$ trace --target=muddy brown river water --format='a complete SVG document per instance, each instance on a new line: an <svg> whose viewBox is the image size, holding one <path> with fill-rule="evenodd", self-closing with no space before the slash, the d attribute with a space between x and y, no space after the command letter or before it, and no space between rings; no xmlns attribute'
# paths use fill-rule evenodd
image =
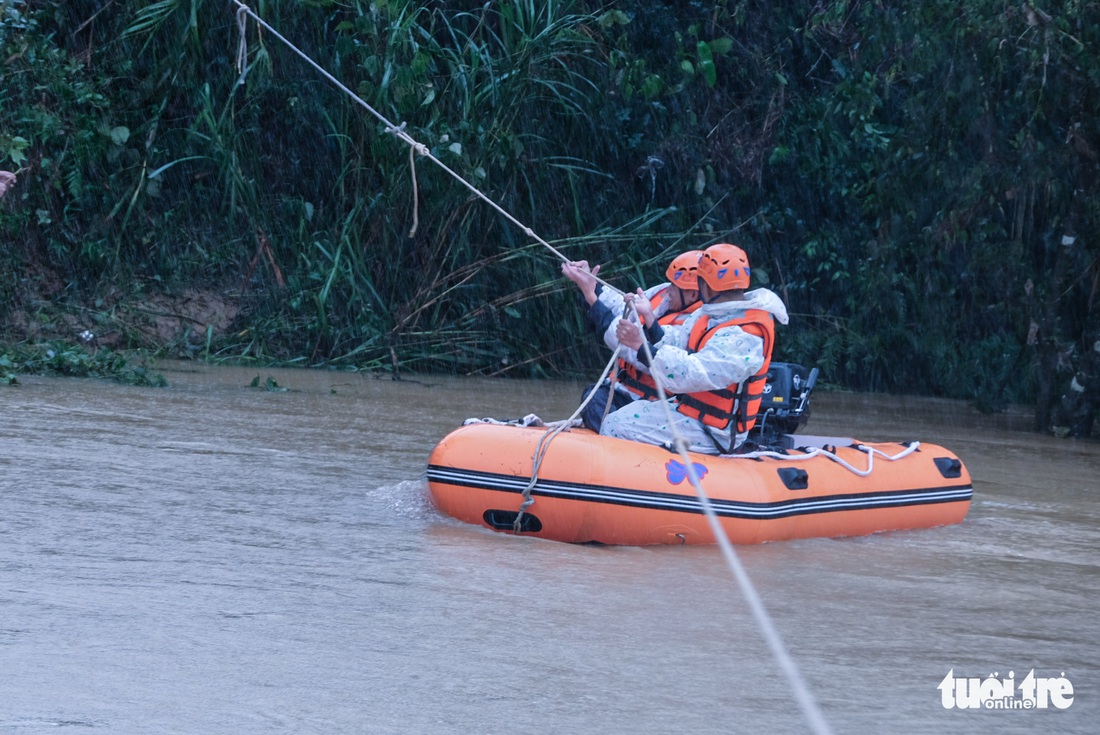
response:
<svg viewBox="0 0 1100 735"><path fill-rule="evenodd" d="M422 477L430 447L468 416L568 416L582 387L574 383L437 378L396 382L348 373L161 365L170 387L146 390L102 381L29 377L0 390L0 733L86 732L131 733L802 733L807 726L718 549L581 547L498 534L445 518L429 506ZM1100 442L1066 441L1031 434L1025 410L985 417L962 403L820 392L807 431L873 440L920 439L947 446L965 461L974 478L975 502L962 525L845 539L814 539L738 548L741 559L834 733L1097 733L1100 725ZM992 676L1015 685L1003 708L945 708L945 689ZM1024 709L1019 687L1029 673L1046 688L1072 686L1072 705ZM255 376L273 377L286 393L249 388Z"/></svg>

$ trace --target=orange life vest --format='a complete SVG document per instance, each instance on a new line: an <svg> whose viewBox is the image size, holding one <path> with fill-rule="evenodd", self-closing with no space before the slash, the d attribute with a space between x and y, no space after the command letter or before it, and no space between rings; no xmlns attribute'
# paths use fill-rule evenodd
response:
<svg viewBox="0 0 1100 735"><path fill-rule="evenodd" d="M753 427L762 398L766 375L769 368L774 340L774 319L769 312L750 308L743 316L712 325L708 316L701 316L694 324L688 341L687 350L692 353L699 352L716 332L725 327L738 326L748 333L762 338L764 359L762 367L743 384L732 384L724 389L678 395L678 411L706 425L724 431L736 417L736 433L747 432Z"/></svg>
<svg viewBox="0 0 1100 735"><path fill-rule="evenodd" d="M634 365L620 358L618 366L618 381L638 398L643 398L647 400L655 400L659 397L655 383L649 374L640 370ZM702 305L702 301L697 301L686 309L679 312L670 312L658 318L658 323L662 326L677 326L683 323L691 313L695 311ZM662 289L650 298L651 307L656 311L668 289Z"/></svg>

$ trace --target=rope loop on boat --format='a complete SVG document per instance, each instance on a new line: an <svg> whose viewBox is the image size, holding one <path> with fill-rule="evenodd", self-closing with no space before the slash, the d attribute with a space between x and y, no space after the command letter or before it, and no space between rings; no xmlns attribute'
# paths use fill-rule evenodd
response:
<svg viewBox="0 0 1100 735"><path fill-rule="evenodd" d="M563 421L546 424L549 430L539 439L532 461L532 470L530 480L522 492L523 500L519 508L513 524L514 533L520 533L523 516L527 510L534 502L533 491L538 480L538 474L550 444L557 435L575 425L579 416L591 401L596 392L593 388L570 417ZM600 376L595 385L600 386L617 363L622 347L617 347ZM608 400L609 404L611 400L610 394Z"/></svg>
<svg viewBox="0 0 1100 735"><path fill-rule="evenodd" d="M879 456L889 461L897 461L918 450L920 445L920 441L910 442L905 449L894 455L889 454L875 447L871 447L861 444L850 445L853 449L867 455L867 465L866 469L861 470L842 458L834 451L821 447L815 447L803 449L803 454L786 454L779 452L767 450L722 456L730 459L774 459L786 461L799 461L812 459L819 456L824 456L860 477L866 477L873 473L874 456Z"/></svg>

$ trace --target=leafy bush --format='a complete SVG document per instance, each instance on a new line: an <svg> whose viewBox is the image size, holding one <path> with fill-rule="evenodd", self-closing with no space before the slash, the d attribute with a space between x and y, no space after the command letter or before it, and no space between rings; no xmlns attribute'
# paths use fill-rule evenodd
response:
<svg viewBox="0 0 1100 735"><path fill-rule="evenodd" d="M48 374L75 377L88 377L109 378L122 383L141 386L163 387L168 383L162 375L150 370L140 359L137 365L132 364L131 359L121 353L107 349L88 350L84 346L55 342L46 344L15 345L0 353L0 377L8 384L16 384L18 374Z"/></svg>
<svg viewBox="0 0 1100 735"><path fill-rule="evenodd" d="M409 0L270 0L257 7L276 28L382 114L566 256L606 264L605 273L626 288L657 282L668 259L681 250L729 239L747 246L759 282L780 292L795 317L779 337L779 357L824 367L827 379L854 388L929 393L970 399L990 409L1018 399L1051 403L1096 326L1100 261L1100 5L1068 1L1042 8L989 1L906 3L627 2L413 2ZM235 328L204 351L225 359L530 375L589 372L604 356L587 333L552 257L510 221L422 157L411 163L406 144L269 34L248 23L244 72L234 67L240 35L231 8L211 0L120 1L93 9L86 3L8 1L0 28L7 83L0 93L0 157L22 168L19 204L0 206L0 233L16 238L12 268L20 273L49 268L76 299L118 283L205 284L235 293L245 308Z"/></svg>

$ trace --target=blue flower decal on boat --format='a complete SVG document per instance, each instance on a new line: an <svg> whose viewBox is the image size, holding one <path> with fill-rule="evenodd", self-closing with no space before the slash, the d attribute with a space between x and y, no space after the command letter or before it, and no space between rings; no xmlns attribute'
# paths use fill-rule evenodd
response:
<svg viewBox="0 0 1100 735"><path fill-rule="evenodd" d="M667 474L667 479L670 484L677 485L681 483L686 479L688 475L686 466L682 463L674 459L670 459L665 466ZM694 469L696 474L701 481L709 471L702 463L692 463Z"/></svg>

